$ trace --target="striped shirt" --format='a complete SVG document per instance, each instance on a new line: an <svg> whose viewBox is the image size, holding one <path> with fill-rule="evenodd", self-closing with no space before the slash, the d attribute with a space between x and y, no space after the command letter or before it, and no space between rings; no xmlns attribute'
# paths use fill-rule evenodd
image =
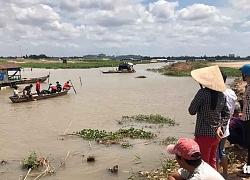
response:
<svg viewBox="0 0 250 180"><path fill-rule="evenodd" d="M228 108L225 95L221 92L218 93L218 98L216 107L213 111L211 108L211 99L210 90L207 88L203 88L198 91L191 103L188 110L191 115L193 115L197 114L197 120L195 130L195 136L197 136L216 137L216 131L218 127L223 127L224 130L227 126L228 120L230 117L229 109Z"/></svg>
<svg viewBox="0 0 250 180"><path fill-rule="evenodd" d="M247 121L250 120L250 81L245 87L244 101L243 110L243 114L242 112L243 116L242 119L243 121Z"/></svg>

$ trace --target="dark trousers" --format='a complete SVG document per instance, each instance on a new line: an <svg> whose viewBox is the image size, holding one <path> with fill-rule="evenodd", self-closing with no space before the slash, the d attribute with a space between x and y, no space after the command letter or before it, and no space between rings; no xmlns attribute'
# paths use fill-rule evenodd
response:
<svg viewBox="0 0 250 180"><path fill-rule="evenodd" d="M239 144L241 147L246 148L245 145L243 135L242 128L233 128L231 127L229 128L230 134L227 139L230 143L231 144Z"/></svg>
<svg viewBox="0 0 250 180"><path fill-rule="evenodd" d="M246 147L248 150L248 154L247 165L250 165L250 120L246 121L243 121L242 123L242 127L243 135Z"/></svg>
<svg viewBox="0 0 250 180"><path fill-rule="evenodd" d="M41 93L39 89L36 89L38 95L42 94Z"/></svg>

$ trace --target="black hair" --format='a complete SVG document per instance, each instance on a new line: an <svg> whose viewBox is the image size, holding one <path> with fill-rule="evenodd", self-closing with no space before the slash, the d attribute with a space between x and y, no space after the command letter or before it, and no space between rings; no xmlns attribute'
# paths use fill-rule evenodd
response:
<svg viewBox="0 0 250 180"><path fill-rule="evenodd" d="M216 106L217 106L218 94L220 92L210 89L209 88L211 99L211 109L214 110L215 110Z"/></svg>
<svg viewBox="0 0 250 180"><path fill-rule="evenodd" d="M225 84L227 77L227 75L225 73L221 72L224 82Z"/></svg>
<svg viewBox="0 0 250 180"><path fill-rule="evenodd" d="M188 160L184 158L182 156L182 160L183 158L184 160L187 164L196 168L197 167L202 163L201 153L197 152L191 155L191 157L194 157L198 159L194 160ZM181 156L177 155L176 154L176 158L180 160L181 158Z"/></svg>
<svg viewBox="0 0 250 180"><path fill-rule="evenodd" d="M239 100L238 102L240 103L241 109L241 113L243 111L243 107L244 103L243 100Z"/></svg>

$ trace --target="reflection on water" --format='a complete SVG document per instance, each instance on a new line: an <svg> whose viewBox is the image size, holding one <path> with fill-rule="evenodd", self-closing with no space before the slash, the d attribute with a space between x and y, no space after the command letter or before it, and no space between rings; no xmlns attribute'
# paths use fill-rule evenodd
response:
<svg viewBox="0 0 250 180"><path fill-rule="evenodd" d="M120 179L126 179L131 175L125 170L148 170L161 167L161 160L167 157L166 151L166 147L153 144L145 145L145 140L138 140L130 141L134 146L130 149L123 149L118 146L108 147L91 142L91 150L89 143L77 137L63 137L61 136L73 121L68 132L71 133L85 128L104 129L107 131L115 131L123 126L118 125L116 120L124 116L129 116L141 114L160 114L174 119L181 125L173 127L154 128L148 129L157 133L158 137L157 141L161 141L168 136L183 137L193 137L195 117L188 114L187 109L190 102L200 86L192 78L188 77L179 78L163 76L157 73L147 72L146 68L157 68L165 64L161 64L135 65L136 73L128 74L101 74L101 70L109 70L110 68L87 69L71 70L58 70L36 69L22 72L22 77L29 77L44 76L50 72L51 76L49 80L52 84L58 81L62 84L69 79L73 81L77 94L72 90L65 96L33 102L14 104L7 97L13 94L11 89L0 91L1 125L0 138L1 136L0 147L1 145L0 159L8 158L9 164L2 167L1 173L2 179L18 179L19 175L27 173L20 169L19 162L14 160L19 160L23 157L27 157L30 151L34 151L38 152L39 157L53 157L52 164L57 168L60 164L62 157L66 157L68 151L76 151L81 153L68 159L66 163L66 167L58 170L57 174L47 178L65 180L72 179L76 180L85 179ZM109 172L108 168L117 164L119 165L119 171L118 175L114 175ZM95 164L87 164L86 159L89 155L93 155L97 158ZM135 155L139 155L142 163L136 166L131 162L135 159ZM42 83L42 88L48 89L48 82ZM148 77L144 79L134 78L141 75ZM84 85L80 86L80 76L83 84ZM135 126L140 129L140 124ZM22 84L20 88L25 87Z"/></svg>

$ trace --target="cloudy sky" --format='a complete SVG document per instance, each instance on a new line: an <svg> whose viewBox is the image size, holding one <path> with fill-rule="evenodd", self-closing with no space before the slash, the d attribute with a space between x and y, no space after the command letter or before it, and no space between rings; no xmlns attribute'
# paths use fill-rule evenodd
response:
<svg viewBox="0 0 250 180"><path fill-rule="evenodd" d="M242 56L250 56L250 0L181 0L177 1L171 0L61 0L0 0L0 56L17 56L29 54L45 54L49 56L80 56L88 54L95 54L104 53L108 55L138 54L145 56L167 56L190 55L227 55L231 53Z"/></svg>

